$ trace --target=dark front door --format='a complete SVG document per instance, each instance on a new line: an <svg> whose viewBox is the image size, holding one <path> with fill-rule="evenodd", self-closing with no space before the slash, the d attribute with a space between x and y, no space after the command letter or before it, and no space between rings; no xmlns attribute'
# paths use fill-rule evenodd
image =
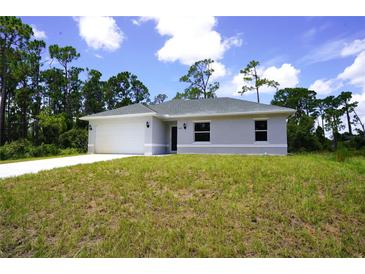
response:
<svg viewBox="0 0 365 274"><path fill-rule="evenodd" d="M171 151L177 151L177 127L175 126L173 127L171 127Z"/></svg>

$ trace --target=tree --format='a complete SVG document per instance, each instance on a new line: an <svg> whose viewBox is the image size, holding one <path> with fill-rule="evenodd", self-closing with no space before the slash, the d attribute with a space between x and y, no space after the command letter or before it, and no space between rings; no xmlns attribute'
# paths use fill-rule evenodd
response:
<svg viewBox="0 0 365 274"><path fill-rule="evenodd" d="M43 140L46 144L57 143L60 135L64 132L65 132L67 128L66 117L65 113L58 114L56 115L52 114L49 108L45 108L39 115L40 126L41 128Z"/></svg>
<svg viewBox="0 0 365 274"><path fill-rule="evenodd" d="M152 104L159 104L164 102L168 97L166 94L157 94L159 95L155 96L153 101Z"/></svg>
<svg viewBox="0 0 365 274"><path fill-rule="evenodd" d="M0 145L4 144L5 140L5 111L7 106L7 102L9 90L9 74L12 72L8 69L10 64L17 54L19 50L21 50L29 39L33 33L32 28L28 25L22 23L21 19L14 17L0 17L0 98L1 96L0 105Z"/></svg>
<svg viewBox="0 0 365 274"><path fill-rule="evenodd" d="M78 83L78 79L72 78L79 74L82 69L73 67L70 68L70 63L78 59L80 55L76 50L76 49L70 46L60 47L57 45L50 45L49 48L49 54L52 59L56 59L61 66L62 66L65 80L64 83L63 91L65 95L64 98L64 105L66 114L70 123L72 123L72 114L73 112L72 107L71 97L72 84ZM75 91L75 89L72 90Z"/></svg>
<svg viewBox="0 0 365 274"><path fill-rule="evenodd" d="M304 88L284 88L276 92L272 101L271 104L295 109L297 111L292 116L288 118L288 147L289 151L299 151L303 150L310 151L321 149L321 144L322 144L314 130L315 126L316 110L316 94L314 91Z"/></svg>
<svg viewBox="0 0 365 274"><path fill-rule="evenodd" d="M246 92L253 90L256 90L257 98L257 102L260 103L259 90L261 87L265 86L272 87L277 89L279 87L279 83L275 81L260 77L258 73L257 68L260 64L258 61L252 60L247 65L244 69L240 70L240 73L243 74L243 79L245 83L249 83L247 85L243 85L241 91L238 92L242 95Z"/></svg>
<svg viewBox="0 0 365 274"><path fill-rule="evenodd" d="M45 43L42 41L32 40L34 41L28 41L24 49L18 51L18 57L15 62L11 62L9 66L12 72L13 77L17 85L13 99L14 106L16 111L16 128L20 138L26 138L28 133L28 129L31 123L32 114L33 110L37 110L32 107L40 103L40 96L39 92L40 88L39 81L40 61L41 57L40 56L41 50L45 47ZM33 104L33 99L35 99L36 104ZM39 115L39 110L38 110L35 115ZM33 119L36 119L33 113Z"/></svg>
<svg viewBox="0 0 365 274"><path fill-rule="evenodd" d="M365 126L361 119L360 118L355 110L354 111L354 124L357 125L355 124L360 124L361 128L361 130L358 130L361 132L358 132L364 136L365 136Z"/></svg>
<svg viewBox="0 0 365 274"><path fill-rule="evenodd" d="M274 96L271 104L285 107L292 108L296 110L294 117L297 119L299 119L305 115L308 116L316 117L317 115L315 111L317 102L316 97L316 92L305 88L285 88L277 91Z"/></svg>
<svg viewBox="0 0 365 274"><path fill-rule="evenodd" d="M43 91L41 83L41 69L42 65L41 60L41 54L44 49L46 45L44 41L35 40L28 42L28 59L30 70L30 79L31 83L30 84L32 91L32 104L31 109L33 124L33 140L36 145L40 144L39 143L39 122L38 115L40 114L42 103L43 95Z"/></svg>
<svg viewBox="0 0 365 274"><path fill-rule="evenodd" d="M341 102L341 101L340 97L329 96L324 99L325 106L326 104L325 115L324 117L326 122L325 128L328 130L332 132L334 147L335 148L337 148L337 146L339 135L339 131L344 128L344 126L342 122L341 117L344 113L344 110L340 108Z"/></svg>
<svg viewBox="0 0 365 274"><path fill-rule="evenodd" d="M131 104L146 102L149 97L149 92L147 87L139 80L138 80L137 76L129 72L125 71L117 74L116 76L112 76L106 83L105 95L107 108L109 110L119 107L125 106Z"/></svg>
<svg viewBox="0 0 365 274"><path fill-rule="evenodd" d="M99 71L91 69L92 70L87 70L88 74L88 78L85 82L83 86L82 90L84 101L84 113L87 115L103 111L105 103L104 102L104 90L105 82L101 81L101 76L103 75Z"/></svg>
<svg viewBox="0 0 365 274"><path fill-rule="evenodd" d="M342 106L342 111L346 114L348 127L349 134L352 135L352 126L350 126L354 123L351 120L350 114L354 112L356 107L358 106L358 102L351 102L352 96L352 92L346 91L348 92L340 92L342 93L338 96L339 102Z"/></svg>
<svg viewBox="0 0 365 274"><path fill-rule="evenodd" d="M206 59L195 62L189 69L188 73L180 78L180 82L184 82L190 85L185 89L183 93L177 93L175 98L180 99L189 99L210 98L214 98L216 90L219 88L219 83L215 82L211 83L211 78L214 71L211 65L215 62L211 59Z"/></svg>
<svg viewBox="0 0 365 274"><path fill-rule="evenodd" d="M325 113L326 105L324 101L325 100L320 99L316 99L314 103L316 106L316 115L317 117L321 117L321 127L324 131L325 126L324 125L324 117Z"/></svg>
<svg viewBox="0 0 365 274"><path fill-rule="evenodd" d="M43 99L46 107L47 105L51 110L53 114L59 114L65 111L64 104L65 98L64 100L65 95L63 92L63 88L66 84L62 69L56 68L51 68L41 72L41 78L44 84L45 91Z"/></svg>

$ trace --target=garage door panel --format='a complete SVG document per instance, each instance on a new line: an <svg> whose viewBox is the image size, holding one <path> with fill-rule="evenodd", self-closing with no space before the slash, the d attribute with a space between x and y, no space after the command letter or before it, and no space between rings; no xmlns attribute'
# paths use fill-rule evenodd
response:
<svg viewBox="0 0 365 274"><path fill-rule="evenodd" d="M95 149L96 153L121 153L140 154L144 154L144 120L140 119L136 120L129 119L127 120L119 119L115 121L109 121L103 122L98 124L96 128Z"/></svg>

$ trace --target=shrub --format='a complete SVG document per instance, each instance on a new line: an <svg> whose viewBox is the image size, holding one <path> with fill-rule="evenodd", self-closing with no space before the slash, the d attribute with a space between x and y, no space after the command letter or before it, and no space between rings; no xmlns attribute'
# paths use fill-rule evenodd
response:
<svg viewBox="0 0 365 274"><path fill-rule="evenodd" d="M14 141L10 143L6 143L1 147L0 148L0 158L1 160L12 159L17 159L25 157L29 151L31 146L30 142L24 139L20 140Z"/></svg>
<svg viewBox="0 0 365 274"><path fill-rule="evenodd" d="M346 160L351 157L351 153L348 148L347 148L341 143L339 143L335 152L335 157L336 161L340 162L344 162Z"/></svg>
<svg viewBox="0 0 365 274"><path fill-rule="evenodd" d="M81 152L86 152L87 148L88 139L88 133L86 129L77 129L75 128L61 134L59 138L59 143L62 148L74 148Z"/></svg>
<svg viewBox="0 0 365 274"><path fill-rule="evenodd" d="M60 152L60 150L56 145L52 144L42 144L39 146L35 147L31 147L29 154L30 157L36 157L47 156L58 155Z"/></svg>
<svg viewBox="0 0 365 274"><path fill-rule="evenodd" d="M65 148L67 149L62 149L60 153L62 155L72 155L79 154L80 150L75 148Z"/></svg>
<svg viewBox="0 0 365 274"><path fill-rule="evenodd" d="M34 157L57 155L60 153L60 149L56 146L52 144L42 144L36 147L31 145L30 141L24 140L17 140L19 141L14 141L10 143L7 143L0 148L0 160L16 159Z"/></svg>

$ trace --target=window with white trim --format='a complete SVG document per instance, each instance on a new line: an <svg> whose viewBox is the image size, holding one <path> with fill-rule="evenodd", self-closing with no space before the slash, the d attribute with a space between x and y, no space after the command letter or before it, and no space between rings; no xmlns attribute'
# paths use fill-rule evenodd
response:
<svg viewBox="0 0 365 274"><path fill-rule="evenodd" d="M255 141L267 141L267 120L256 120L255 123Z"/></svg>
<svg viewBox="0 0 365 274"><path fill-rule="evenodd" d="M197 122L195 123L194 124L194 141L197 142L209 142L210 140L210 122Z"/></svg>

